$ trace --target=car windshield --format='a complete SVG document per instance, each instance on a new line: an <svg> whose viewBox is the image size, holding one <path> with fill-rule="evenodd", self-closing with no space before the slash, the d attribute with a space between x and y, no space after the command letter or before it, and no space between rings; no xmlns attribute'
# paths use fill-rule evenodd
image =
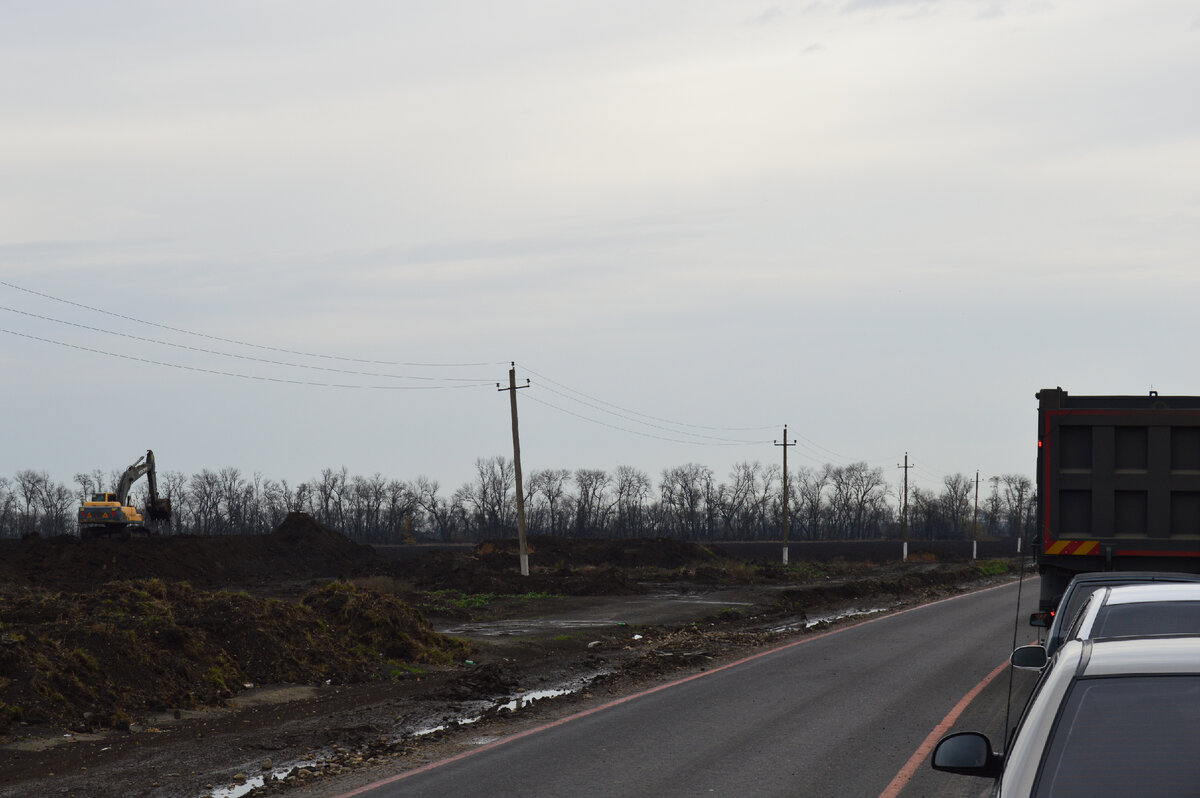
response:
<svg viewBox="0 0 1200 798"><path fill-rule="evenodd" d="M1176 601L1109 605L1102 608L1097 614L1090 636L1095 639L1140 636L1187 634L1200 634L1200 601Z"/></svg>
<svg viewBox="0 0 1200 798"><path fill-rule="evenodd" d="M1159 675L1081 679L1072 688L1050 739L1035 792L1037 798L1097 798L1127 796L1146 798L1179 798L1196 795L1200 777L1200 757L1196 757L1196 740L1200 738L1200 676Z"/></svg>

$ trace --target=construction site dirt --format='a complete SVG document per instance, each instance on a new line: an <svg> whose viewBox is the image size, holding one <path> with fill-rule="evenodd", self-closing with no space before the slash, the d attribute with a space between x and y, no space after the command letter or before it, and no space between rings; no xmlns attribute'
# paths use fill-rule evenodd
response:
<svg viewBox="0 0 1200 798"><path fill-rule="evenodd" d="M730 557L718 547L672 540L530 539L530 575L519 574L516 541L490 541L464 549L388 559L301 514L292 514L269 536L0 541L0 797L38 795L183 797L260 795L327 796L456 752L481 735L500 737L675 676L712 667L816 629L938 598L1016 576L1016 561L752 563Z"/></svg>

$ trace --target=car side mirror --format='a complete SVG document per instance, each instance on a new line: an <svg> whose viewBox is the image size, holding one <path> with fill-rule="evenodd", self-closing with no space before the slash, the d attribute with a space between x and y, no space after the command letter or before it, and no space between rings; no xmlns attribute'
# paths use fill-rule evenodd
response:
<svg viewBox="0 0 1200 798"><path fill-rule="evenodd" d="M1052 624L1054 613L1051 611L1044 611L1031 614L1029 618L1029 625L1034 627L1049 628Z"/></svg>
<svg viewBox="0 0 1200 798"><path fill-rule="evenodd" d="M1012 667L1025 670L1042 670L1048 662L1048 654L1046 648L1041 645L1035 644L1020 647L1014 650L1009 658Z"/></svg>
<svg viewBox="0 0 1200 798"><path fill-rule="evenodd" d="M975 732L961 732L945 736L935 747L931 761L931 765L935 770L964 775L995 778L1001 774L1003 767L1003 757L993 752L990 741L985 735Z"/></svg>

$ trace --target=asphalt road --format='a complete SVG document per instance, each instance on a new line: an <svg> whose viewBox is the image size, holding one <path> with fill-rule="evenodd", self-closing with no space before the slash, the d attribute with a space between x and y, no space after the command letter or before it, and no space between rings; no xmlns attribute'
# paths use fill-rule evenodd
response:
<svg viewBox="0 0 1200 798"><path fill-rule="evenodd" d="M467 755L355 794L379 798L489 795L557 798L561 796L879 796L890 787L899 798L987 794L985 781L934 773L924 761L898 793L896 777L924 741L969 692L1008 658L1013 640L1014 620L1019 616L1018 643L1028 642L1034 635L1025 621L1036 603L1037 580L1026 580L1019 614L1016 583L950 599L812 637L729 666L570 718L516 739L479 747ZM985 731L1001 749L1009 675L1007 668L964 710L955 728ZM1019 673L1013 720L1032 684L1029 674Z"/></svg>

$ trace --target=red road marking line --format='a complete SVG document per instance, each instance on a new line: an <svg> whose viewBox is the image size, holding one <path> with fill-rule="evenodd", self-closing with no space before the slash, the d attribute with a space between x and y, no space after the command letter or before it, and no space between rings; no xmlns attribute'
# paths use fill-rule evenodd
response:
<svg viewBox="0 0 1200 798"><path fill-rule="evenodd" d="M950 597L918 606L868 619L854 624L807 637L704 671L636 693L628 695L478 747L392 776L339 795L333 798L351 798L367 792L481 753L509 743L669 688L711 675L803 644L855 628L970 595L1011 586L1011 581L995 586ZM954 720L978 693L1007 665L1006 661L966 696L952 712ZM886 792L879 798L894 798L895 793ZM921 761L917 761L911 768L914 773ZM930 749L934 744L927 739Z"/></svg>
<svg viewBox="0 0 1200 798"><path fill-rule="evenodd" d="M964 696L929 734L880 795L879 798L896 798L907 785L928 756L936 744L956 722L966 708L992 681L1008 667L1009 663L1006 659Z"/></svg>

